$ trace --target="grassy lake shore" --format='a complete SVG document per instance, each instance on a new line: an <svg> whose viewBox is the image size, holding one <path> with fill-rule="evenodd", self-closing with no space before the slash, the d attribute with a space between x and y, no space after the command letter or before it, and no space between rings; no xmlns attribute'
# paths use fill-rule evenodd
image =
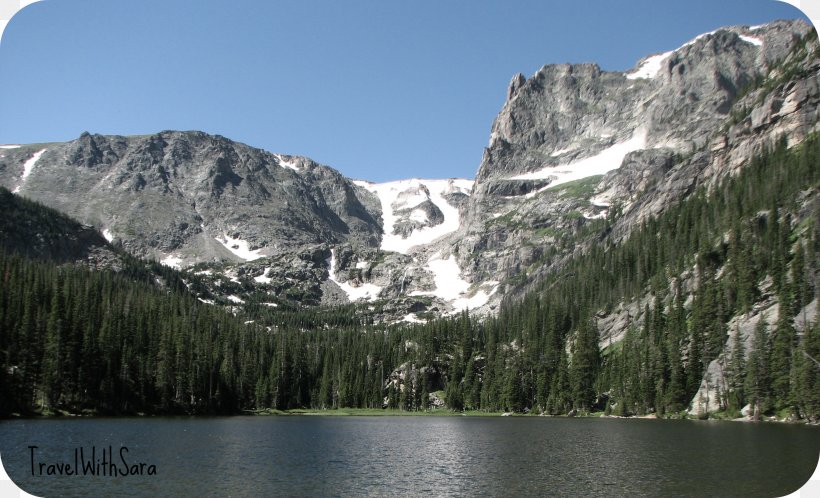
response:
<svg viewBox="0 0 820 498"><path fill-rule="evenodd" d="M337 409L302 409L280 410L273 409L251 410L243 412L248 415L271 416L275 416L280 415L284 416L293 415L316 416L479 416L483 417L504 416L504 412L467 411L461 412L457 412L446 409L433 409L425 411L407 411L395 409L363 408L339 408ZM531 416L527 414L513 414L516 416Z"/></svg>

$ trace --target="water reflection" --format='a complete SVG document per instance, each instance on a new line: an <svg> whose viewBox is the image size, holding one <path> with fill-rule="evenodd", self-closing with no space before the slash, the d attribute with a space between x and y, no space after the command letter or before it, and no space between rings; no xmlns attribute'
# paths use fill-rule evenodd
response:
<svg viewBox="0 0 820 498"><path fill-rule="evenodd" d="M814 469L820 447L820 429L800 426L681 421L518 418L419 417L300 417L173 418L3 421L0 425L0 453L9 476L34 495L98 495L121 494L137 496L171 495L246 496L294 495L301 496L443 496L466 495L499 496L523 495L584 496L701 496L705 495L770 496L786 494L803 485ZM31 477L27 445L38 445L44 460L62 460L78 446L127 446L135 459L149 460L157 465L158 475L121 478L86 477Z"/></svg>

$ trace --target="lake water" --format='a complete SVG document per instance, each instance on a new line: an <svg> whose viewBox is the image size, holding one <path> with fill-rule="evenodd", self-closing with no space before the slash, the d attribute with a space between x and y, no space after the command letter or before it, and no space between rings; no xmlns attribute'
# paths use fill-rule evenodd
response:
<svg viewBox="0 0 820 498"><path fill-rule="evenodd" d="M361 417L281 416L271 417L65 419L0 421L0 455L8 475L26 491L41 496L131 495L136 496L428 496L432 495L533 496L781 496L800 488L814 472L820 449L820 427L705 421L685 421L509 417ZM86 461L93 446L99 461L110 446L120 473L142 461L144 473L154 464L157 475L100 476L84 475L47 475L50 467L75 463L75 448L82 448ZM126 447L125 466L120 457L121 447ZM34 446L34 477L30 446Z"/></svg>

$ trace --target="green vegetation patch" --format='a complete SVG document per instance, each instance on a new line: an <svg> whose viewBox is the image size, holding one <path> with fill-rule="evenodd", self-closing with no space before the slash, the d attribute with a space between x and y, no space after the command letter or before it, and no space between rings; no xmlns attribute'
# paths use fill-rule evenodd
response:
<svg viewBox="0 0 820 498"><path fill-rule="evenodd" d="M604 175L595 175L589 177L569 182L549 188L545 191L550 192L558 192L561 198L568 198L588 200L594 193L595 188L600 182Z"/></svg>

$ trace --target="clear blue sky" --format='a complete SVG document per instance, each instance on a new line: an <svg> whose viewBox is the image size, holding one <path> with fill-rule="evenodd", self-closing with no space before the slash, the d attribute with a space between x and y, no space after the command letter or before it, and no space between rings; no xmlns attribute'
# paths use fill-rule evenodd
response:
<svg viewBox="0 0 820 498"><path fill-rule="evenodd" d="M627 70L645 55L675 48L696 35L724 25L757 24L783 18L805 18L797 8L772 0L665 0L558 2L543 0L429 0L317 1L48 0L27 6L10 21L0 44L0 143L23 143L71 140L84 131L105 134L146 134L168 129L203 130L275 152L308 156L351 177L381 181L409 177L474 177L489 136L491 124L502 105L509 80L517 71L529 76L546 63L596 62L605 70Z"/></svg>

